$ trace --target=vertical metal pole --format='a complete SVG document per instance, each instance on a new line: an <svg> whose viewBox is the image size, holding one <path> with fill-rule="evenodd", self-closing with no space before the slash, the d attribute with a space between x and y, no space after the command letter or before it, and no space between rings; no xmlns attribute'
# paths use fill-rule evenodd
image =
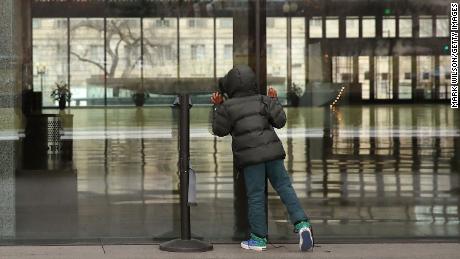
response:
<svg viewBox="0 0 460 259"><path fill-rule="evenodd" d="M70 81L71 77L70 70L71 59L71 55L70 36L70 19L71 18L67 17L67 55L67 81L69 92L71 89L71 85ZM70 101L68 104L70 108Z"/></svg>
<svg viewBox="0 0 460 259"><path fill-rule="evenodd" d="M188 206L188 197L189 165L189 120L189 94L179 94L180 108L180 123L179 127L180 133L179 139L180 165L180 199L181 221L181 240L191 240L190 219L190 209Z"/></svg>
<svg viewBox="0 0 460 259"><path fill-rule="evenodd" d="M107 39L107 19L105 16L103 21L104 31L104 105L106 108L107 104L107 64L107 46L108 48Z"/></svg>
<svg viewBox="0 0 460 259"><path fill-rule="evenodd" d="M292 22L290 12L288 12L287 23L287 50L287 90L288 92L292 91Z"/></svg>

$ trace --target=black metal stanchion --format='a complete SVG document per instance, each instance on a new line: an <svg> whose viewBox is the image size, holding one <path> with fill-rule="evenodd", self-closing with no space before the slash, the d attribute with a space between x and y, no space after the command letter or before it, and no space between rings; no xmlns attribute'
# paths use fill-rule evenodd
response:
<svg viewBox="0 0 460 259"><path fill-rule="evenodd" d="M189 155L190 120L189 94L180 94L179 97L180 115L179 122L179 145L180 159L179 163L180 177L180 200L181 222L181 235L180 239L176 239L160 244L160 250L174 252L203 252L212 250L213 248L212 244L191 238L190 217L190 210L188 202L189 168L190 170Z"/></svg>

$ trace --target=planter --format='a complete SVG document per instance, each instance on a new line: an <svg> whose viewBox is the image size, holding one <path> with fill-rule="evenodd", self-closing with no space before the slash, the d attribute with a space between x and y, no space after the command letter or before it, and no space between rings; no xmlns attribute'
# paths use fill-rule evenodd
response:
<svg viewBox="0 0 460 259"><path fill-rule="evenodd" d="M132 95L133 100L137 108L138 107L142 107L145 103L145 102L148 97L148 95L144 93L136 93Z"/></svg>
<svg viewBox="0 0 460 259"><path fill-rule="evenodd" d="M294 93L289 93L287 94L288 104L291 106L295 107L299 106L300 101L300 97L298 96Z"/></svg>
<svg viewBox="0 0 460 259"><path fill-rule="evenodd" d="M59 108L60 110L64 110L66 107L66 100L65 98L61 98L60 100L59 98Z"/></svg>

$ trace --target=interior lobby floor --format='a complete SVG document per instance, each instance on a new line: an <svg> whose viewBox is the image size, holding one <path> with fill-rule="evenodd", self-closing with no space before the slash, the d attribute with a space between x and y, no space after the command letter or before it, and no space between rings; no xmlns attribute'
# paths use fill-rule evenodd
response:
<svg viewBox="0 0 460 259"><path fill-rule="evenodd" d="M333 109L323 108L286 108L288 119L287 126L278 132L287 153L285 164L300 200L312 222L318 242L353 242L379 240L419 240L423 239L460 240L460 114L446 105L418 105L378 105L346 106ZM17 243L34 241L46 243L100 242L156 243L179 236L179 224L177 112L169 107L121 108L74 108L65 112L73 114L73 126L66 125L62 139L73 144L73 170L38 174L16 173L15 179L11 179L15 191L2 207L12 207L8 215L14 221L10 236L2 236L0 243ZM191 165L197 174L197 206L191 206L192 236L220 243L237 242L245 236L246 226L244 200L235 196L231 141L231 137L217 138L210 133L210 106L196 106L191 109ZM268 209L269 239L274 242L293 243L297 241L285 209L274 190L268 189ZM20 147L20 141L14 141Z"/></svg>

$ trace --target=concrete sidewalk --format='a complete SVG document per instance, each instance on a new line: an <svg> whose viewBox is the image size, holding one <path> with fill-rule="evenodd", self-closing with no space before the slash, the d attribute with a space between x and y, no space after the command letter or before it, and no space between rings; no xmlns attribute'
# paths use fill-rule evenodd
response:
<svg viewBox="0 0 460 259"><path fill-rule="evenodd" d="M369 258L383 258L387 259L398 258L423 259L427 258L446 259L458 258L460 251L460 243L435 243L427 244L423 243L411 244L325 244L315 248L314 252L304 253L299 253L297 245L279 245L282 247L276 248L270 245L268 251L262 252L247 251L240 249L238 244L224 245L214 245L214 250L206 253L172 253L160 251L157 245L118 245L94 246L0 246L0 259L46 258L49 259L60 258L82 258L86 259L101 258L174 258L180 259L189 258L203 259L212 258L261 258L265 259L302 258L313 258L317 259L336 258L344 259Z"/></svg>

